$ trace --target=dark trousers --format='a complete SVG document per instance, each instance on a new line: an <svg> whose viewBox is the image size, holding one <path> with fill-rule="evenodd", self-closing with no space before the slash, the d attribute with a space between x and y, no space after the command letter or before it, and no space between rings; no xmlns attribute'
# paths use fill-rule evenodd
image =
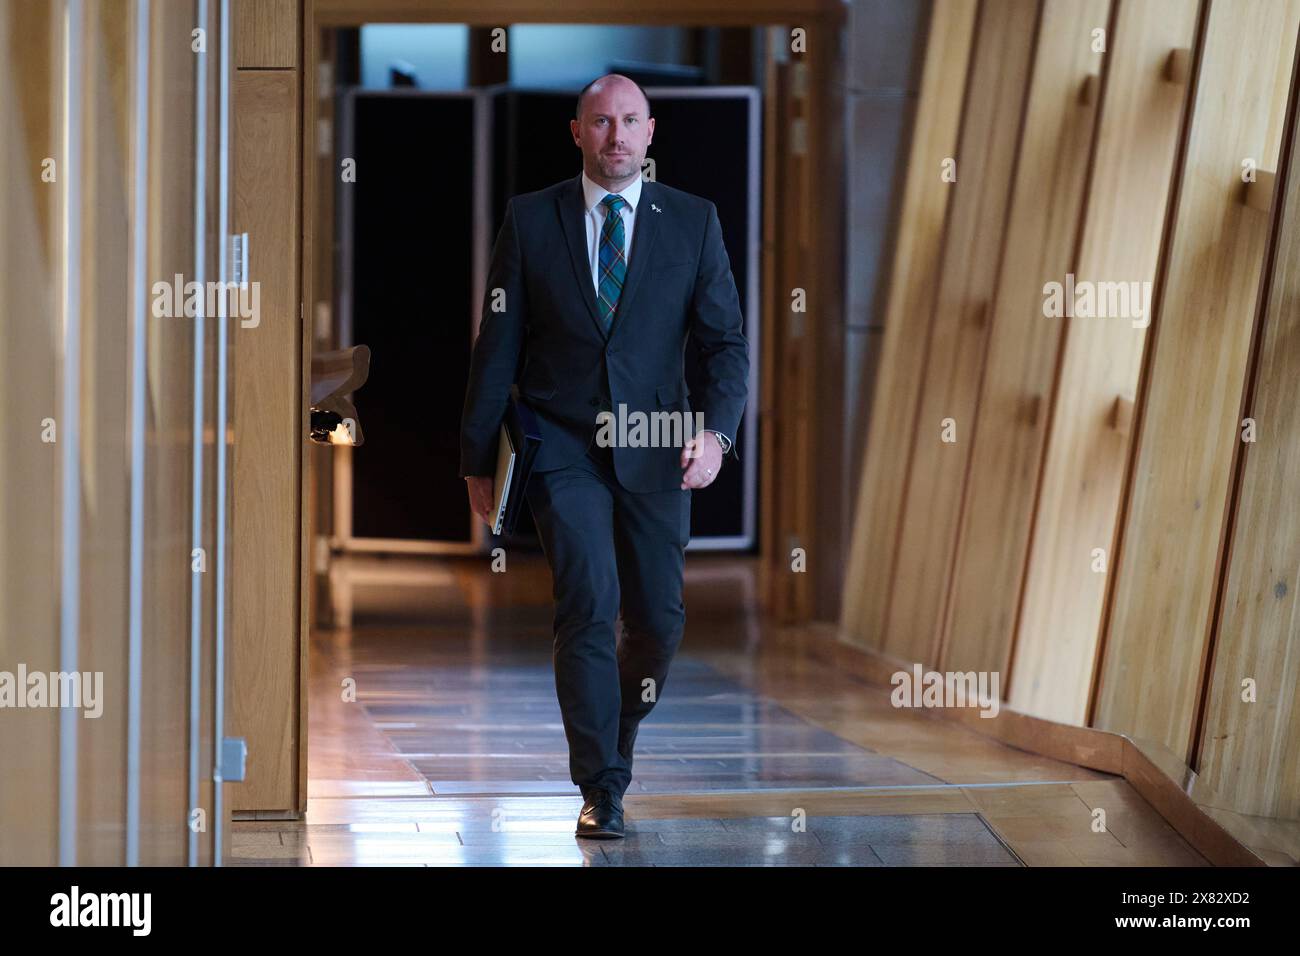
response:
<svg viewBox="0 0 1300 956"><path fill-rule="evenodd" d="M534 473L529 482L527 496L551 572L555 605L553 657L557 692L569 747L571 780L584 791L601 787L621 796L630 785L634 743L640 721L648 715L663 692L670 664L683 636L685 617L682 592L685 547L689 539L691 488L638 494L624 489L615 476L610 449L593 445L586 457L560 469ZM623 627L621 641L615 635L621 607Z"/></svg>

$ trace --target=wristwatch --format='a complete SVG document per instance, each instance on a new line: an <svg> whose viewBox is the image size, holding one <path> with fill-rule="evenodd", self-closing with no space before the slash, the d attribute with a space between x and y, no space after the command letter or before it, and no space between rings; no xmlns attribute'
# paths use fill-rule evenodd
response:
<svg viewBox="0 0 1300 956"><path fill-rule="evenodd" d="M724 457L731 449L731 441L724 435L721 432L710 430L717 438L721 446Z"/></svg>

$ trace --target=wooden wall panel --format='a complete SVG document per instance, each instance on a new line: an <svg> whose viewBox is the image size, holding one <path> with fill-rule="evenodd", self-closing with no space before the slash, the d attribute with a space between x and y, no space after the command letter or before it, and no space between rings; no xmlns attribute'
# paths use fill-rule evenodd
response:
<svg viewBox="0 0 1300 956"><path fill-rule="evenodd" d="M234 550L238 557L233 584L233 663L230 677L236 692L231 734L247 738L249 779L235 792L235 810L289 811L298 809L299 737L300 657L299 627L300 457L304 435L300 427L302 329L299 316L299 79L295 71L237 71L234 89L234 231L249 233L251 279L260 283L260 324L254 328L235 328L235 419L238 424L233 476L235 511Z"/></svg>
<svg viewBox="0 0 1300 956"><path fill-rule="evenodd" d="M61 256L59 186L41 181L42 159L61 156L62 105L58 92L64 63L55 44L57 10L49 5L0 0L0 177L0 385L0 593L0 669L15 672L20 661L32 672L59 669L60 509L60 444L42 441L43 419L59 417L60 368L51 321L13 321L10 317L57 317L60 313ZM58 862L58 731L59 711L52 709L5 709L0 724L0 864L50 866Z"/></svg>
<svg viewBox="0 0 1300 956"><path fill-rule="evenodd" d="M192 522L193 324L184 316L159 318L149 314L146 323L143 597L140 708L140 865L173 865L188 853L188 784L189 658ZM196 16L192 3L156 4L150 5L147 285L178 273L189 278L194 272L195 57L189 46Z"/></svg>
<svg viewBox="0 0 1300 956"><path fill-rule="evenodd" d="M924 359L925 327L933 317L944 222L953 185L941 181L942 161L956 155L962 95L968 68L977 7L977 0L934 0L919 97L913 126L906 184L900 214L897 247L893 263L884 335L850 547L840 631L852 641L879 649L888 597L890 570L906 481L907 449L912 434Z"/></svg>
<svg viewBox="0 0 1300 956"><path fill-rule="evenodd" d="M1245 413L1257 422L1256 443L1243 443L1241 473L1222 611L1215 641L1209 694L1198 767L1201 779L1240 814L1300 819L1300 618L1295 611L1300 589L1300 166L1296 163L1300 150L1300 56L1292 82L1290 128L1274 206L1279 216L1269 272L1255 385ZM1249 679L1257 686L1254 702L1243 701L1243 683Z"/></svg>
<svg viewBox="0 0 1300 956"><path fill-rule="evenodd" d="M822 457L817 450L836 438L815 422L826 397L818 390L828 361L841 360L843 355L827 356L826 338L843 335L842 319L835 306L820 308L817 303L840 301L839 280L818 267L819 253L830 248L843 224L817 215L815 210L842 206L843 173L819 177L816 171L837 168L824 159L842 152L835 144L839 112L821 101L816 92L830 87L836 61L795 53L782 63L768 45L766 71L769 91L765 151L763 238L766 300L760 376L761 514L761 582L765 609L786 624L823 612L821 582L839 573L836 563L823 556L836 554L825 506L815 492ZM820 23L809 26L809 43L833 45L834 31ZM792 311L791 289L806 290L807 311ZM768 36L769 44L788 44L786 32L774 29ZM794 566L795 548L806 556L802 568Z"/></svg>
<svg viewBox="0 0 1300 956"><path fill-rule="evenodd" d="M971 442L977 394L1006 219L1014 157L1020 131L1040 4L1031 0L1000 0L981 5L958 151L955 190L950 203L934 317L928 333L924 377L911 441L912 449L883 646L884 652L901 659L933 663L941 611L952 557L961 493ZM956 442L942 441L943 420L956 421Z"/></svg>
<svg viewBox="0 0 1300 956"><path fill-rule="evenodd" d="M1096 96L1085 95L1100 79L1102 54L1096 49L1093 31L1107 26L1111 0L1045 0L1011 197L1011 207L974 427L965 436L972 447L939 657L940 669L1007 672L1016 611L1063 321L1044 315L1044 284L1053 281L1063 284L1074 263L1083 195L1097 113Z"/></svg>
<svg viewBox="0 0 1300 956"><path fill-rule="evenodd" d="M301 26L301 0L238 0L234 3L232 28L236 68L279 68L294 69L298 67Z"/></svg>
<svg viewBox="0 0 1300 956"><path fill-rule="evenodd" d="M130 0L108 0L86 6L85 80L81 94L85 109L85 166L83 175L82 334L82 460L84 505L82 526L81 607L94 610L81 617L80 670L103 673L103 716L78 724L78 776L81 781L78 864L104 866L122 865L126 858L127 683L130 480L129 384L131 341L129 322L129 259L130 66L134 61Z"/></svg>
<svg viewBox="0 0 1300 956"><path fill-rule="evenodd" d="M0 115L7 133L0 154L0 314L26 317L0 325L0 655L41 671L73 670L101 677L96 717L56 709L5 711L0 727L0 861L7 864L184 865L194 841L194 863L211 862L212 816L203 835L186 827L192 807L214 805L189 799L190 740L192 484L195 325L190 316L154 316L152 282L195 276L195 58L190 48L194 3L152 4L141 50L132 0L102 0L71 12L76 58L65 63L63 15L57 6L0 3L0 49L5 49ZM140 586L138 766L131 767L130 599L133 583ZM212 661L199 705L198 776L209 776L213 765ZM137 225L144 237L142 323L145 365L136 368L132 236ZM63 462L71 448L75 465L76 556L63 554ZM76 589L76 661L61 658L60 588ZM132 479L143 484L142 576L131 578ZM148 57L143 115L136 117L136 67ZM57 762L64 752L74 757L74 790L65 790ZM60 392L65 382L74 390L79 422L75 434ZM131 395L138 382L144 391L144 427L135 430ZM64 326L64 275L76 279L76 295ZM215 538L215 508L207 487L205 544ZM144 152L136 152L136 119L148 127ZM81 145L69 157L64 128L76 130ZM54 419L56 441L41 441L45 418ZM52 181L42 181L44 158L57 159ZM131 792L138 796L138 829L131 829ZM143 448L143 470L133 473L132 449ZM211 599L199 609L211 637ZM60 819L61 800L70 796L71 820ZM69 123L64 104L76 103L79 122ZM203 182L215 197L216 163ZM60 734L60 716L72 716L72 732ZM143 195L135 192L136 169L146 177ZM208 114L208 133L216 136L216 108ZM137 196L147 207L143 220L135 221ZM74 341L81 352L74 365L68 355ZM215 244L208 249L209 270L217 261ZM76 84L65 92L65 69Z"/></svg>
<svg viewBox="0 0 1300 956"><path fill-rule="evenodd" d="M842 155L841 109L819 91L829 91L839 68L837 54L819 57L797 52L781 63L770 45L766 68L770 97L765 142L765 212L763 230L768 299L761 350L759 429L764 469L760 479L764 607L783 623L834 615L838 609L829 595L838 583L839 566L827 557L839 553L837 492L822 500L816 493L819 469L837 457L821 452L839 441L843 410L819 414L827 405L826 383L842 373L842 352L826 346L843 335L841 278L818 267L822 255L836 261L842 258L842 219L817 215L816 210L843 207L844 171L835 158ZM835 50L836 28L816 21L807 28L809 49ZM790 291L798 288L806 292L807 310L794 312ZM787 45L787 33L774 29L768 43ZM806 557L801 567L795 567L796 548Z"/></svg>
<svg viewBox="0 0 1300 956"><path fill-rule="evenodd" d="M1222 552L1225 515L1239 428L1246 363L1254 325L1268 217L1243 201L1242 160L1253 158L1261 169L1275 169L1300 17L1300 0L1213 0L1210 7L1172 240L1143 372L1135 455L1115 562L1094 726L1157 742L1188 761L1204 678L1208 631Z"/></svg>
<svg viewBox="0 0 1300 956"><path fill-rule="evenodd" d="M1109 559L1131 435L1111 422L1117 399L1131 402L1135 395L1150 308L1146 317L1135 321L1122 318L1066 318L1063 345L1015 643L1008 700L1019 711L1079 725L1086 717L1107 575L1093 571L1093 548L1103 548ZM1083 281L1155 281L1188 84L1167 79L1165 69L1171 50L1193 48L1199 0L1119 0L1109 41L1098 133L1076 276Z"/></svg>

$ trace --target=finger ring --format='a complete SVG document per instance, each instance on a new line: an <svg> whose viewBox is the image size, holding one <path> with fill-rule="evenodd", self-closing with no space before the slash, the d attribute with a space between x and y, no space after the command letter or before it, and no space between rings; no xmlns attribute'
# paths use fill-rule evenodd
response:
<svg viewBox="0 0 1300 956"><path fill-rule="evenodd" d="M706 469L706 474L711 475L712 473L713 472L709 469Z"/></svg>

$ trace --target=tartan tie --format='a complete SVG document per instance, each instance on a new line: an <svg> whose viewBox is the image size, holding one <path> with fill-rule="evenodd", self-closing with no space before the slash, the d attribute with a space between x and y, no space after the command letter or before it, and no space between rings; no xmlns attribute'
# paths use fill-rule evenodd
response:
<svg viewBox="0 0 1300 956"><path fill-rule="evenodd" d="M606 336L609 335L626 274L625 232L621 209L629 204L620 195L608 194L601 201L607 208L598 250L599 264L598 305Z"/></svg>

